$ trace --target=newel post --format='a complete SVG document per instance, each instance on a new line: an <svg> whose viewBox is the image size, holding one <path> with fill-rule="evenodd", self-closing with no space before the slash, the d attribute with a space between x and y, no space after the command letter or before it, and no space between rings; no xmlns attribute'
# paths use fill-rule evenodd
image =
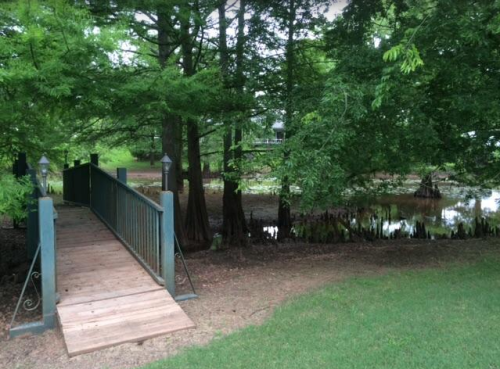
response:
<svg viewBox="0 0 500 369"><path fill-rule="evenodd" d="M98 163L99 161L98 159L99 155L95 153L94 154L90 154L90 162L95 165L97 166L100 164Z"/></svg>
<svg viewBox="0 0 500 369"><path fill-rule="evenodd" d="M45 328L55 328L56 292L56 262L55 239L54 219L53 200L48 197L39 198L39 226L41 249L41 269L42 291L42 300L43 320Z"/></svg>
<svg viewBox="0 0 500 369"><path fill-rule="evenodd" d="M127 184L127 169L125 168L117 168L117 179L124 184Z"/></svg>
<svg viewBox="0 0 500 369"><path fill-rule="evenodd" d="M161 232L161 256L162 276L165 282L165 286L166 288L173 298L175 298L175 267L174 222L174 210L173 193L170 191L161 191L161 207L163 208Z"/></svg>

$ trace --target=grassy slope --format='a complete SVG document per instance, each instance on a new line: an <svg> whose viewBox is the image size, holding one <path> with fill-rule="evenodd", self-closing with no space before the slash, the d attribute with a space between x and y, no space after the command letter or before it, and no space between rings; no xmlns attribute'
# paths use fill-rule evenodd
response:
<svg viewBox="0 0 500 369"><path fill-rule="evenodd" d="M437 270L397 273L377 278L353 279L345 283L333 285L311 294L298 298L278 309L264 325L251 327L214 341L206 347L193 348L175 357L149 365L147 368L327 368L482 368L487 369L500 368L500 264L498 260L488 259L473 265L449 267Z"/></svg>
<svg viewBox="0 0 500 369"><path fill-rule="evenodd" d="M110 148L112 149L101 150L100 163L101 167L106 170L110 170L114 171L118 167L124 167L129 170L138 170L156 168L158 169L162 167L158 161L156 161L154 167L151 167L149 161L136 161L135 159L128 149L124 148Z"/></svg>

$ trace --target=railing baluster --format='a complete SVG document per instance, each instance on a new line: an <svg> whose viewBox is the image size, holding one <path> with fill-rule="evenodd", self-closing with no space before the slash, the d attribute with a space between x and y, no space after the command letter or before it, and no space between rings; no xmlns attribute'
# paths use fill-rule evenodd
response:
<svg viewBox="0 0 500 369"><path fill-rule="evenodd" d="M151 237L151 232L150 234L151 228L152 218L151 209L147 208L146 210L147 218L147 222L146 226L147 232L147 241L148 247L149 253L148 251L149 257L149 265L154 265L153 260L153 253L152 253L154 245L153 245Z"/></svg>
<svg viewBox="0 0 500 369"><path fill-rule="evenodd" d="M139 243L138 230L138 204L136 200L134 203L134 219L133 223L134 235L134 244L137 245L137 249L139 253L140 256L142 256L142 251Z"/></svg>
<svg viewBox="0 0 500 369"><path fill-rule="evenodd" d="M158 227L158 214L154 212L154 218L152 224L152 232L154 248L153 247L154 257L154 261L156 270L159 275L160 273L159 268L159 264L158 251L160 246L159 241L158 234L159 236Z"/></svg>
<svg viewBox="0 0 500 369"><path fill-rule="evenodd" d="M153 256L152 251L154 246L151 239L150 233L152 218L151 210L148 207L146 212L147 216L147 222L146 226L147 232L147 242L149 253L149 263L150 265L154 265L153 260Z"/></svg>
<svg viewBox="0 0 500 369"><path fill-rule="evenodd" d="M151 266L149 255L149 245L147 241L147 210L144 203L143 205L142 203L142 210L143 222L142 227L143 239L144 243L146 260L149 266L150 264Z"/></svg>
<svg viewBox="0 0 500 369"><path fill-rule="evenodd" d="M146 261L145 255L145 251L142 236L142 231L141 233L142 227L142 215L141 202L139 201L137 202L138 214L138 225L137 229L138 235L138 242L140 246L141 250L141 255L144 261Z"/></svg>

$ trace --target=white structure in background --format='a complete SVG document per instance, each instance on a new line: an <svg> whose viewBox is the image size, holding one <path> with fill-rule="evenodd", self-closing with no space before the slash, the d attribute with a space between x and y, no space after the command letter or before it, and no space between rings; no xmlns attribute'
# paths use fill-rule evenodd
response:
<svg viewBox="0 0 500 369"><path fill-rule="evenodd" d="M256 140L254 144L257 146L264 145L273 145L280 144L284 141L285 137L285 130L284 123L281 121L276 121L272 126L272 128L275 133L275 138L271 139L268 139Z"/></svg>

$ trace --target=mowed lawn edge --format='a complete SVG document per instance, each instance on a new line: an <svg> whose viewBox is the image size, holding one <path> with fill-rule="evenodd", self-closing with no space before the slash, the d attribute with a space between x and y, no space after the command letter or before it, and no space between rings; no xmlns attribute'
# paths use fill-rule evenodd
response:
<svg viewBox="0 0 500 369"><path fill-rule="evenodd" d="M415 271L393 272L384 276L369 278L352 278L342 283L332 284L314 292L294 298L276 309L270 319L260 326L251 326L226 336L215 339L206 346L190 348L173 357L147 365L146 369L171 368L344 368L478 368L491 369L500 368L500 258L489 256L480 261L468 264L452 264L440 268Z"/></svg>

